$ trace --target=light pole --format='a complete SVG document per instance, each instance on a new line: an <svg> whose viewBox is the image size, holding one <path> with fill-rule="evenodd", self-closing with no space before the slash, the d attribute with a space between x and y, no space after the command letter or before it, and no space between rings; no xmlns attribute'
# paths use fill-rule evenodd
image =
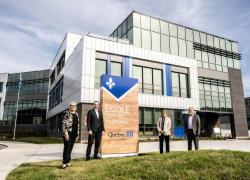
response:
<svg viewBox="0 0 250 180"><path fill-rule="evenodd" d="M20 92L22 85L22 73L20 73L20 76L18 86L18 87L17 102L16 107L17 105L16 110L15 118L14 125L13 140L15 140L16 130L17 117L18 113L19 100Z"/></svg>

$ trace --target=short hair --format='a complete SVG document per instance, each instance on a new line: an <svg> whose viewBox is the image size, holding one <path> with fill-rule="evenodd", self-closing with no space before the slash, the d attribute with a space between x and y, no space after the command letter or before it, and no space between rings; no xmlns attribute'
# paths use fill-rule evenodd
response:
<svg viewBox="0 0 250 180"><path fill-rule="evenodd" d="M165 113L169 114L167 113L169 112L165 109L163 110L162 111L162 115Z"/></svg>
<svg viewBox="0 0 250 180"><path fill-rule="evenodd" d="M99 101L94 101L94 105L96 103L100 104Z"/></svg>
<svg viewBox="0 0 250 180"><path fill-rule="evenodd" d="M75 101L71 101L69 104L69 106L76 106L77 104Z"/></svg>

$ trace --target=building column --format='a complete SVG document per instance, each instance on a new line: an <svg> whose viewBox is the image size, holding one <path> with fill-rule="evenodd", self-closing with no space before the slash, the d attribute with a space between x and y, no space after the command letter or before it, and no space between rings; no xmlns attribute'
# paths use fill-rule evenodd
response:
<svg viewBox="0 0 250 180"><path fill-rule="evenodd" d="M235 134L236 138L239 137L248 137L248 128L247 123L246 110L244 98L243 88L241 70L239 69L229 68L229 74L228 72L230 82L231 84L231 96L232 106L234 114L234 122Z"/></svg>

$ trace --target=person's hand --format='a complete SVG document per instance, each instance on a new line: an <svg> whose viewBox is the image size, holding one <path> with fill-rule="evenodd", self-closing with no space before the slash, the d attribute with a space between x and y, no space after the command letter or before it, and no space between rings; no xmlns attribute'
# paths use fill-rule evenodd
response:
<svg viewBox="0 0 250 180"><path fill-rule="evenodd" d="M76 141L80 140L79 139L79 136L77 136L75 140Z"/></svg>
<svg viewBox="0 0 250 180"><path fill-rule="evenodd" d="M89 133L87 134L92 135L93 134L91 130L87 132Z"/></svg>
<svg viewBox="0 0 250 180"><path fill-rule="evenodd" d="M102 131L102 135L106 134L105 133L105 131Z"/></svg>
<svg viewBox="0 0 250 180"><path fill-rule="evenodd" d="M67 134L65 134L65 140L68 141L69 141L69 135Z"/></svg>

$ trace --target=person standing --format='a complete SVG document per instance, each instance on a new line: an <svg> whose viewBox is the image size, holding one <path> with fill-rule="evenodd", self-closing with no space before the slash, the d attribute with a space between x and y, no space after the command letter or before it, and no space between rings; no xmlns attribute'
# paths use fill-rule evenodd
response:
<svg viewBox="0 0 250 180"><path fill-rule="evenodd" d="M103 116L101 111L99 109L99 103L98 101L94 101L94 105L93 109L89 110L87 114L87 121L88 139L88 144L86 154L86 160L89 160L90 158L91 150L94 139L95 140L94 159L99 159L98 154L101 140L102 134L104 134L105 129L104 128Z"/></svg>
<svg viewBox="0 0 250 180"><path fill-rule="evenodd" d="M63 163L62 168L66 168L66 167L70 166L71 154L75 141L77 141L79 136L79 117L77 111L76 113L77 108L77 104L74 102L70 102L69 107L70 108L66 111L65 112L63 116L62 126L63 136L64 145L63 156Z"/></svg>
<svg viewBox="0 0 250 180"><path fill-rule="evenodd" d="M200 117L196 114L194 112L194 108L192 107L190 107L188 111L189 111L189 113L187 117L185 119L184 126L188 141L188 149L189 151L192 150L192 141L194 142L195 150L198 150L199 148L198 136L200 135L200 131L201 127L200 122Z"/></svg>
<svg viewBox="0 0 250 180"><path fill-rule="evenodd" d="M165 140L166 146L166 152L168 152L170 151L170 147L169 145L170 141L171 129L171 120L168 116L168 114L167 110L163 110L162 113L162 115L159 119L157 123L157 128L159 135L158 133L159 137L160 151L161 155L163 152L163 143Z"/></svg>

